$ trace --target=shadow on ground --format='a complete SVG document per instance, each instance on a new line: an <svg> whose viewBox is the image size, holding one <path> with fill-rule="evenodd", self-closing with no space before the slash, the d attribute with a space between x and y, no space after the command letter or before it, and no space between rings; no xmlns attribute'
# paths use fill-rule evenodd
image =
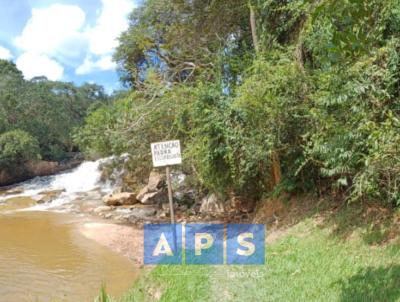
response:
<svg viewBox="0 0 400 302"><path fill-rule="evenodd" d="M332 231L332 235L336 238L346 239L350 236L358 229L361 237L361 238L367 245L377 245L387 243L398 236L399 229L399 225L396 221L397 219L395 210L375 203L351 204L343 203L336 211L332 211L330 215L326 215L324 220L323 227L329 227Z"/></svg>
<svg viewBox="0 0 400 302"><path fill-rule="evenodd" d="M359 301L362 302L371 301L394 302L400 299L400 265L394 265L389 267L368 267L363 269L348 279L340 281L341 289L341 302L355 302Z"/></svg>
<svg viewBox="0 0 400 302"><path fill-rule="evenodd" d="M309 195L304 196L291 197L286 200L284 198L266 199L257 212L254 221L260 223L266 223L270 230L285 229L311 217L319 228L329 228L332 237L345 240L353 235L357 231L363 241L369 245L378 245L386 243L398 237L400 230L400 212L389 206L385 206L379 203L368 202L360 203L346 203L343 198L320 198Z"/></svg>

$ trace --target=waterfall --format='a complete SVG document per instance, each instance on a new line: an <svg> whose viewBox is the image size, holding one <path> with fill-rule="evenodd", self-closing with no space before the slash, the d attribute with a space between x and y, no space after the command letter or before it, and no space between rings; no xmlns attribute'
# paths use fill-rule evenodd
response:
<svg viewBox="0 0 400 302"><path fill-rule="evenodd" d="M111 186L100 181L101 176L101 172L99 168L100 164L107 159L102 159L95 161L86 161L74 169L58 174L50 176L38 177L28 181L21 183L17 186L18 189L22 189L22 193L12 194L13 195L0 196L0 202L10 198L19 197L30 197L34 199L42 192L60 190L64 190L57 199L56 199L49 204L41 204L28 209L33 210L43 210L65 204L71 201L81 194L97 189L103 194L107 193L111 190Z"/></svg>

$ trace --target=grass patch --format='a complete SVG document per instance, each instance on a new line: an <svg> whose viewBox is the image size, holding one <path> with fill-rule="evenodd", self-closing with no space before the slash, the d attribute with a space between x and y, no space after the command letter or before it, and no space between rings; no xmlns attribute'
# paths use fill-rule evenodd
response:
<svg viewBox="0 0 400 302"><path fill-rule="evenodd" d="M153 269L144 269L141 276L138 281L132 289L120 299L110 299L100 302L116 301L120 302L145 301L212 301L211 282L210 267L202 266L158 266Z"/></svg>
<svg viewBox="0 0 400 302"><path fill-rule="evenodd" d="M144 270L143 275L127 295L116 302L147 301L219 301L280 301L284 302L297 301L386 301L391 302L400 301L400 243L398 234L393 235L393 224L383 218L378 221L370 219L381 211L372 210L355 212L353 208L346 207L333 213L322 221L306 214L302 221L287 229L282 237L267 246L266 266L159 266L151 270ZM386 240L390 233L390 240Z"/></svg>
<svg viewBox="0 0 400 302"><path fill-rule="evenodd" d="M337 239L332 239L327 229L314 228L309 221L297 226L283 239L268 247L266 267L250 269L258 271L258 276L248 278L241 276L240 272L251 271L245 267L225 267L218 269L231 272L232 278L221 278L217 279L227 294L218 298L223 301L243 301L252 299L256 301L394 301L400 300L400 287L395 285L400 283L400 258L399 251L391 250L388 246L375 248L371 248L361 240L355 239L345 241ZM235 272L239 276L235 278Z"/></svg>

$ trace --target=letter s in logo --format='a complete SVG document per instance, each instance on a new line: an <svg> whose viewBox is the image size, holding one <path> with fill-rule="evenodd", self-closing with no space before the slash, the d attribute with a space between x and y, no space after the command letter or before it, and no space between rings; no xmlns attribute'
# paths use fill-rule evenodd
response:
<svg viewBox="0 0 400 302"><path fill-rule="evenodd" d="M243 233L238 235L237 240L240 246L247 248L245 250L238 247L236 253L241 256L245 256L248 257L254 254L256 248L255 246L252 242L248 241L245 240L248 239L253 239L254 237L253 233L247 232L248 233Z"/></svg>

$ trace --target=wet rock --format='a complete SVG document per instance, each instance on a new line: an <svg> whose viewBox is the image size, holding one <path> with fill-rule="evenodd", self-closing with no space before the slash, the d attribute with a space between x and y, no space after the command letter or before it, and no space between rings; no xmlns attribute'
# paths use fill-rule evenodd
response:
<svg viewBox="0 0 400 302"><path fill-rule="evenodd" d="M219 200L217 196L215 194L211 194L211 195L206 196L201 202L200 212L203 214L221 214L225 212L225 204L223 201Z"/></svg>
<svg viewBox="0 0 400 302"><path fill-rule="evenodd" d="M100 164L99 168L101 172L101 180L104 182L108 182L116 188L114 193L127 192L131 192L137 189L137 185L143 182L142 177L137 175L143 175L137 172L134 167L130 164L131 156L127 153L117 156L113 156L109 158L102 160Z"/></svg>
<svg viewBox="0 0 400 302"><path fill-rule="evenodd" d="M23 188L17 187L15 188L14 188L7 190L1 191L0 194L7 195L9 195L20 194L24 192Z"/></svg>
<svg viewBox="0 0 400 302"><path fill-rule="evenodd" d="M108 206L112 206L131 205L136 204L138 201L135 194L134 193L124 192L125 193L111 194L108 195L103 198L103 202Z"/></svg>
<svg viewBox="0 0 400 302"><path fill-rule="evenodd" d="M35 199L38 204L48 203L59 197L61 194L61 193L65 192L64 188L63 190L58 190L46 191L40 192L38 196Z"/></svg>
<svg viewBox="0 0 400 302"><path fill-rule="evenodd" d="M111 219L113 217L112 213L108 213L104 215L104 218L107 219Z"/></svg>
<svg viewBox="0 0 400 302"><path fill-rule="evenodd" d="M100 191L96 191L92 190L92 191L80 193L82 200L86 201L95 200L101 200L102 196L101 192Z"/></svg>
<svg viewBox="0 0 400 302"><path fill-rule="evenodd" d="M92 211L97 214L98 213L100 213L110 211L112 210L112 207L108 206L100 206L96 208Z"/></svg>

